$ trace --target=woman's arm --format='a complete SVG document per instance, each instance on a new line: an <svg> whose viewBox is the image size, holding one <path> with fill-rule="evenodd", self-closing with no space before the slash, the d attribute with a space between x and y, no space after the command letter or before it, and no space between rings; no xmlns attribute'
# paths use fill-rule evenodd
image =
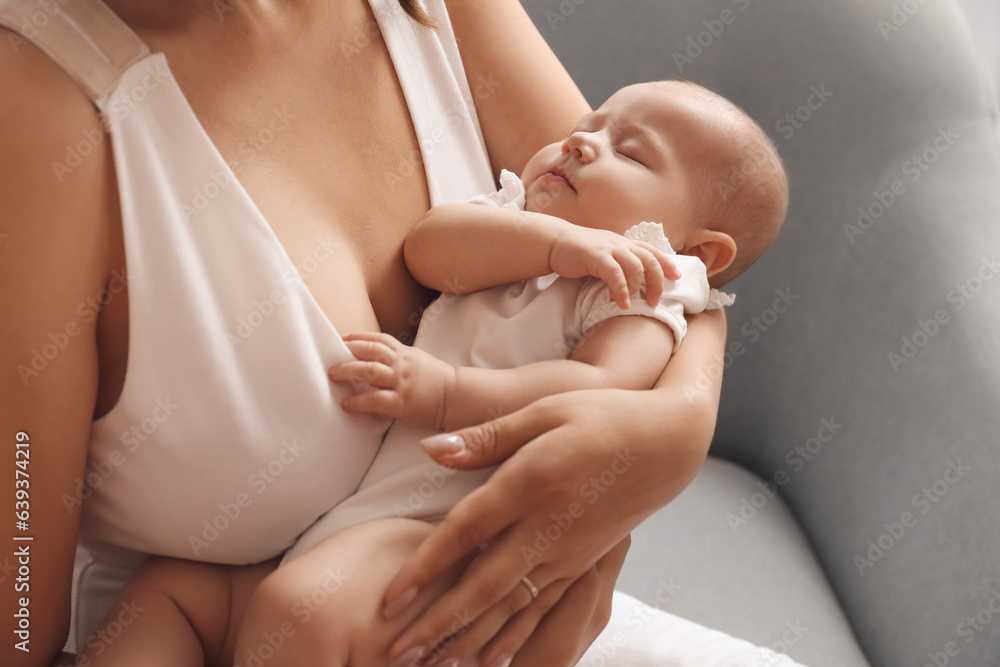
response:
<svg viewBox="0 0 1000 667"><path fill-rule="evenodd" d="M540 589L563 588L586 572L643 520L677 496L692 480L704 462L713 435L720 393L726 330L724 313L719 309L690 317L684 345L676 352L652 391L590 390L564 393L542 399L515 413L457 433L466 446L466 455L433 455L439 463L465 470L501 464L483 486L459 502L392 581L385 596L387 605L411 588L420 589L447 565L489 540L490 544L468 568L475 576L467 576L403 633L388 653L391 661L413 646L432 644L450 628L452 609L463 609L473 618L498 605L509 617L524 606L509 607L522 577L528 575ZM516 653L547 609L530 603L514 617L514 626L530 630L516 634L505 629L483 649L484 665L502 655ZM537 539L575 502L584 510L558 538L539 550ZM564 661L544 664L571 666L604 624L592 623L584 645L565 647ZM561 635L555 631L546 642L532 641L525 649L544 651L560 645ZM459 639L447 654L462 658L474 655ZM537 654L517 653L522 665L532 665ZM599 479L610 474L625 483L601 484ZM583 609L577 619L583 628L591 614ZM559 604L551 613L564 611Z"/></svg>
<svg viewBox="0 0 1000 667"><path fill-rule="evenodd" d="M78 480L82 480L98 379L95 321L87 322L76 310L81 303L100 294L108 276L108 227L116 218L117 203L107 141L70 172L56 176L52 164L65 162L68 149L80 141L83 131L101 136L96 112L72 82L45 55L22 41L17 52L0 48L0 132L4 149L0 154L0 310L0 437L4 442L0 476L0 505L4 513L0 606L5 637L0 649L0 665L47 667L61 651L69 629L70 591L79 518L78 504L66 506L64 499L75 497ZM17 490L26 491L29 515L26 528L17 528L14 515ZM12 626L24 602L28 602L28 635L15 635ZM16 465L16 451L28 451L23 467ZM18 432L26 433L28 447L17 448ZM25 637L28 653L15 647ZM28 536L33 540L16 541L12 538ZM0 30L4 44L10 33Z"/></svg>
<svg viewBox="0 0 1000 667"><path fill-rule="evenodd" d="M473 96L495 177L499 177L501 167L520 174L532 155L543 146L566 137L582 116L591 111L589 104L530 19L518 0L445 0L470 86L475 88L477 82L489 81L491 93L484 96Z"/></svg>

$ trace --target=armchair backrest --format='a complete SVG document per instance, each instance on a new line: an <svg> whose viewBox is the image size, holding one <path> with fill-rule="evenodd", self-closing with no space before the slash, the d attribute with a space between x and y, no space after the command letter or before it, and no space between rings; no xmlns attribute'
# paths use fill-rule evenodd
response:
<svg viewBox="0 0 1000 667"><path fill-rule="evenodd" d="M738 0L591 2L584 0L532 0L525 3L537 25L595 107L620 86L645 79L685 78L709 87L744 107L772 137L785 161L791 180L791 208L781 236L754 267L727 287L739 297L728 313L729 336L722 405L713 453L741 463L780 488L822 562L871 661L878 666L924 665L958 650L963 664L995 664L1000 654L1000 632L995 626L976 631L960 624L1000 600L1000 342L1000 158L996 104L960 10L954 0Z"/></svg>

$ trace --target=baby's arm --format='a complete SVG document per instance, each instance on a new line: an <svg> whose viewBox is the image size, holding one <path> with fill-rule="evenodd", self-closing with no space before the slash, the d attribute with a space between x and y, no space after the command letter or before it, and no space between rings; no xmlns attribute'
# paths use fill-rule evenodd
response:
<svg viewBox="0 0 1000 667"><path fill-rule="evenodd" d="M593 276L607 282L613 300L623 308L629 307L629 295L645 284L647 300L653 306L662 294L664 277L675 280L681 276L667 254L643 242L630 240L614 232L577 226L560 218L545 214L470 203L455 203L436 206L429 211L408 234L404 247L404 257L409 271L421 284L443 292L459 294L554 273L569 278Z"/></svg>
<svg viewBox="0 0 1000 667"><path fill-rule="evenodd" d="M668 362L674 345L674 333L668 325L653 318L638 315L613 317L598 323L585 332L570 358L542 361L511 369L500 370L466 367L456 368L456 384L446 403L444 430L449 431L480 423L517 410L545 396L579 389L610 388L642 390L651 389Z"/></svg>
<svg viewBox="0 0 1000 667"><path fill-rule="evenodd" d="M455 368L422 350L403 345L392 336L375 333L353 334L344 338L357 360L331 368L330 379L367 384L373 389L345 399L343 406L346 411L381 413L421 426L449 431L476 424L519 409L542 397L561 392L591 388L650 389L669 360L674 344L674 333L667 324L646 316L618 316L603 321L587 329L570 358L542 361L511 369Z"/></svg>

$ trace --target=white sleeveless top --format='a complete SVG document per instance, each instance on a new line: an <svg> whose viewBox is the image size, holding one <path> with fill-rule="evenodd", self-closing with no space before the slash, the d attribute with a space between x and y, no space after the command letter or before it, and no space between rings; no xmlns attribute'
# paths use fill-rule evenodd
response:
<svg viewBox="0 0 1000 667"><path fill-rule="evenodd" d="M343 412L338 405L348 389L330 385L325 369L350 357L349 351L310 293L283 247L198 121L161 54L153 54L98 0L81 0L58 7L44 30L30 30L38 4L24 0L0 1L0 23L27 36L62 65L94 101L111 136L120 195L130 306L128 367L123 392L115 408L92 424L86 486L62 500L69 506L83 498L81 532L75 576L71 648L88 637L132 570L148 553L234 565L257 562L279 555L322 514L354 492L376 453L389 421ZM469 88L443 0L426 0L425 9L446 31L442 36L413 22L394 0L370 0L407 102L421 149L431 204L463 200L496 189Z"/></svg>

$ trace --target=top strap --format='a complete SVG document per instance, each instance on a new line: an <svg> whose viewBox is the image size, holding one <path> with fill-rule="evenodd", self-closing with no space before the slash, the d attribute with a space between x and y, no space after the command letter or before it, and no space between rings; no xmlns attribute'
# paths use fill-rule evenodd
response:
<svg viewBox="0 0 1000 667"><path fill-rule="evenodd" d="M20 35L46 53L65 70L83 91L99 108L118 83L123 73L133 64L149 54L149 49L137 35L100 0L0 0L0 25Z"/></svg>

